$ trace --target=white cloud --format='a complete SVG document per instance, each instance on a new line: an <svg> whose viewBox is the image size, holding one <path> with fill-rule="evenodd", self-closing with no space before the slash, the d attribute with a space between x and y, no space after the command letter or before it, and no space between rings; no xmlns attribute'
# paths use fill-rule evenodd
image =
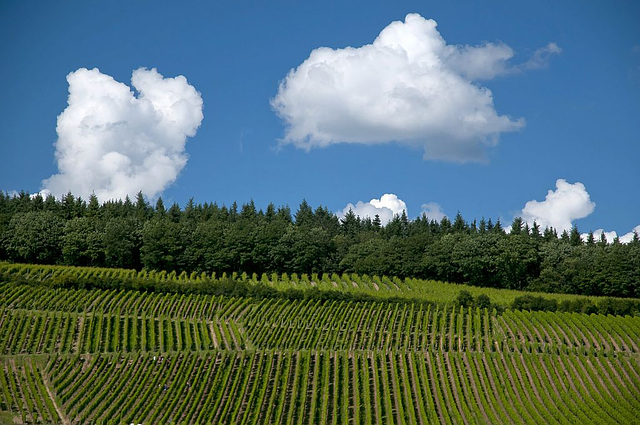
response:
<svg viewBox="0 0 640 425"><path fill-rule="evenodd" d="M542 69L548 67L552 55L559 55L563 51L557 44L553 42L544 47L537 49L527 61L520 64L512 65L508 61L513 58L515 53L510 47L502 43L496 44L488 43L478 46L446 46L445 61L452 69L471 81L476 80L489 80L497 76L522 73L529 70Z"/></svg>
<svg viewBox="0 0 640 425"><path fill-rule="evenodd" d="M547 227L553 227L559 232L572 229L572 222L577 219L583 218L592 213L595 207L595 203L591 201L585 187L582 183L578 182L571 184L562 179L556 180L556 191L549 190L547 195L544 201L539 201L533 200L526 203L521 213L521 217L530 225L535 221L543 229Z"/></svg>
<svg viewBox="0 0 640 425"><path fill-rule="evenodd" d="M131 82L138 95L134 94L128 86L101 72L96 68L89 70L81 68L67 76L69 87L68 107L58 116L56 150L55 155L59 172L42 182L43 192L59 196L69 191L86 199L93 191L101 201L133 195L140 191L150 198L154 198L175 180L187 161L185 146L187 137L194 136L203 118L203 103L200 93L188 83L185 77L165 78L154 69L149 70L142 68L133 71Z"/></svg>
<svg viewBox="0 0 640 425"><path fill-rule="evenodd" d="M508 62L515 53L507 45L487 43L479 46L448 45L436 28L437 22L410 13L404 20L390 23L372 43L363 46L334 49L323 47L313 50L308 58L281 81L277 95L272 101L272 107L285 122L286 128L282 144L292 144L305 150L341 143L380 144L394 141L424 149L424 159L450 160L460 162L485 160L487 147L497 145L500 133L515 131L524 126L524 119L512 119L495 111L491 90L477 84L477 80L486 79L520 70L540 67L557 45L551 44L534 55L529 65L510 66Z"/></svg>
<svg viewBox="0 0 640 425"><path fill-rule="evenodd" d="M522 64L518 65L513 68L514 72L520 72L528 70L540 69L548 67L550 62L551 56L556 55L562 53L562 49L555 43L551 42L546 46L542 48L537 49L529 60Z"/></svg>
<svg viewBox="0 0 640 425"><path fill-rule="evenodd" d="M608 243L612 243L618 235L616 231L611 231L607 232L602 229L593 230L594 240L599 241L603 233ZM629 243L633 240L634 236L634 232L640 235L640 224L631 231L619 237L619 241L624 244ZM581 237L584 242L588 239L588 233L582 233Z"/></svg>
<svg viewBox="0 0 640 425"><path fill-rule="evenodd" d="M443 211L440 205L434 202L430 202L428 203L422 204L421 208L422 210L422 215L426 215L430 220L434 220L440 222L447 215Z"/></svg>
<svg viewBox="0 0 640 425"><path fill-rule="evenodd" d="M593 230L593 235L596 242L600 240L603 234L605 238L608 243L612 243L613 241L617 236L617 235L616 231L605 232L604 229L598 229L594 231ZM588 233L585 233L581 234L581 239L586 242L588 239Z"/></svg>
<svg viewBox="0 0 640 425"><path fill-rule="evenodd" d="M509 73L510 68L508 62L514 55L513 50L505 44L486 43L479 46L447 46L445 50L445 62L453 71L460 74L470 81L477 80L488 80L500 75Z"/></svg>
<svg viewBox="0 0 640 425"><path fill-rule="evenodd" d="M620 237L620 242L624 243L628 243L632 241L634 237L634 232L640 236L640 225L638 225L631 231Z"/></svg>
<svg viewBox="0 0 640 425"><path fill-rule="evenodd" d="M363 219L367 217L374 218L376 214L380 217L381 224L385 225L393 219L394 215L401 215L403 211L407 212L406 204L394 194L385 194L379 199L372 199L368 202L358 201L355 206L350 202L342 211L339 211L335 214L340 218L342 218L351 210L358 216Z"/></svg>

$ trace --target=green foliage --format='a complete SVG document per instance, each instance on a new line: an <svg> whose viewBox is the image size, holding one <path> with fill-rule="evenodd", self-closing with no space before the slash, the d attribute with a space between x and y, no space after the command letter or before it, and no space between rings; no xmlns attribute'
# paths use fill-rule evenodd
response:
<svg viewBox="0 0 640 425"><path fill-rule="evenodd" d="M492 304L489 296L488 296L484 294L481 294L476 297L474 305L478 308L483 309L490 309L492 308Z"/></svg>
<svg viewBox="0 0 640 425"><path fill-rule="evenodd" d="M515 310L542 311L556 311L558 307L557 301L553 299L549 299L542 297L537 297L529 295L524 295L526 296L517 297L512 304L511 308Z"/></svg>
<svg viewBox="0 0 640 425"><path fill-rule="evenodd" d="M541 311L508 310L500 314L483 306L511 291L376 276L299 274L274 276L243 273L224 275L220 280L209 274L25 265L0 263L0 419L18 423L173 423L509 423L634 423L640 406L640 368L637 358L640 329L638 317ZM588 299L565 296L558 309L602 307L604 313L628 311L628 305L639 300ZM417 301L427 291L454 293L447 303L433 303ZM399 295L393 302L385 302L374 294ZM543 303L534 295L528 304ZM133 288L148 280L150 287ZM457 296L460 306L451 305Z"/></svg>
<svg viewBox="0 0 640 425"><path fill-rule="evenodd" d="M530 227L519 218L514 219L508 235L499 223L484 219L467 223L459 212L452 221L445 217L439 223L422 216L412 221L404 214L398 215L383 227L379 218L360 218L350 211L340 220L325 207L313 208L304 200L293 218L287 206L277 208L271 203L265 211L257 209L253 202L227 207L214 204L197 204L191 199L184 208L174 203L168 210L160 198L153 208L140 192L132 199L109 201L101 204L94 195L87 202L69 193L59 200L21 193L15 197L0 194L0 260L21 262L183 271L187 272L226 273L353 273L431 279L482 287L599 296L640 298L640 241L637 237L628 244L612 243L590 237L583 243L576 228L559 236L554 229L541 229L535 223Z"/></svg>
<svg viewBox="0 0 640 425"><path fill-rule="evenodd" d="M458 307L467 308L471 308L474 304L474 299L472 295L467 291L462 290L460 292L456 298L455 302Z"/></svg>
<svg viewBox="0 0 640 425"><path fill-rule="evenodd" d="M54 213L50 211L33 211L22 213L17 213L11 219L3 238L4 249L11 261L50 264L58 263L61 259L61 251L64 225L64 221Z"/></svg>
<svg viewBox="0 0 640 425"><path fill-rule="evenodd" d="M498 304L493 304L489 296L485 294L480 294L475 297L467 290L461 290L458 294L456 298L454 303L457 307L466 309L469 308L474 308L485 309L490 310L495 309L499 312L504 311L504 307Z"/></svg>

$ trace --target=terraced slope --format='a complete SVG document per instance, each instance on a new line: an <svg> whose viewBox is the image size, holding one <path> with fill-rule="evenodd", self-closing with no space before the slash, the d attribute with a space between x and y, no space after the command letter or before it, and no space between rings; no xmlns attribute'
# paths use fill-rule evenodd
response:
<svg viewBox="0 0 640 425"><path fill-rule="evenodd" d="M500 315L486 310L458 309L449 305L418 302L370 302L235 298L107 290L65 289L3 281L0 286L0 423L272 423L295 424L338 423L370 424L485 423L637 423L640 410L640 317L508 311Z"/></svg>

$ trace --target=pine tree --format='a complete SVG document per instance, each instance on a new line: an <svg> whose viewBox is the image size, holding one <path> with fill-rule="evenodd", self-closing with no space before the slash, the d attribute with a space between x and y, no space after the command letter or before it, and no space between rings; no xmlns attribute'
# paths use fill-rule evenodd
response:
<svg viewBox="0 0 640 425"><path fill-rule="evenodd" d="M510 233L512 235L517 235L522 233L523 227L523 221L521 217L515 217L512 223Z"/></svg>
<svg viewBox="0 0 640 425"><path fill-rule="evenodd" d="M467 230L468 229L468 225L467 224L463 218L460 212L458 211L454 220L453 225L452 227L454 232L463 232Z"/></svg>
<svg viewBox="0 0 640 425"><path fill-rule="evenodd" d="M313 210L304 198L300 205L298 210L295 215L295 224L298 226L309 226L313 225L314 217Z"/></svg>
<svg viewBox="0 0 640 425"><path fill-rule="evenodd" d="M483 216L479 224L479 233L483 234L486 233L487 229L487 224Z"/></svg>
<svg viewBox="0 0 640 425"><path fill-rule="evenodd" d="M541 237L540 228L538 224L534 221L532 226L530 234L535 240L539 240Z"/></svg>
<svg viewBox="0 0 640 425"><path fill-rule="evenodd" d="M381 227L381 220L379 215L377 214L376 213L372 222L373 226L375 231L379 231Z"/></svg>
<svg viewBox="0 0 640 425"><path fill-rule="evenodd" d="M576 226L574 225L571 230L569 238L569 241L572 246L578 246L582 244L582 240L579 232Z"/></svg>
<svg viewBox="0 0 640 425"><path fill-rule="evenodd" d="M136 202L135 206L136 214L136 218L140 221L145 221L149 219L152 215L152 211L150 206L145 199L142 191L139 191L136 196Z"/></svg>
<svg viewBox="0 0 640 425"><path fill-rule="evenodd" d="M164 216L166 211L165 210L164 201L163 203L162 197L159 197L156 203L155 208L155 215L159 217L163 217Z"/></svg>
<svg viewBox="0 0 640 425"><path fill-rule="evenodd" d="M87 208L86 215L89 217L97 217L100 213L100 205L97 196L93 193L92 193L89 198L89 203Z"/></svg>

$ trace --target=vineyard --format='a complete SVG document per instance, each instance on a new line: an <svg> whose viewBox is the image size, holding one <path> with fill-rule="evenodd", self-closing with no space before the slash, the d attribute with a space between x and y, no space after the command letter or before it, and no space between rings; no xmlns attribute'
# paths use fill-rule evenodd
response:
<svg viewBox="0 0 640 425"><path fill-rule="evenodd" d="M0 265L0 423L209 423L356 424L591 423L640 424L640 316L628 316L465 308L429 295L428 282L361 276L232 276L237 280L281 290L304 287L320 291L385 293L379 300L333 299L229 296L114 288L69 287L68 281L150 280L188 286L193 282L211 280L211 276L45 266Z"/></svg>

